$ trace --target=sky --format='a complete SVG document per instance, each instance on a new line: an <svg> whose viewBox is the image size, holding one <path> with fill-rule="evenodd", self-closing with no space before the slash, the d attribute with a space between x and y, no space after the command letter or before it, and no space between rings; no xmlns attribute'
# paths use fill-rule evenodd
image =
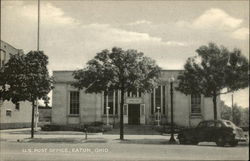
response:
<svg viewBox="0 0 250 161"><path fill-rule="evenodd" d="M185 62L188 57L196 56L195 50L202 45L207 45L210 41L224 46L231 50L235 48L240 48L242 52L249 60L249 1L215 1L206 1L202 0L188 1L125 1L83 1L79 0L69 1L64 1L60 0L50 1L41 0L40 43L40 49L44 51L49 57L49 68L50 72L56 70L74 70L83 68L88 60L94 57L95 54L105 49L110 49L115 46L127 49L135 49L156 60L157 64L164 69L182 69ZM1 4L1 39L17 48L23 49L26 52L37 49L37 1L33 0L23 1L3 0ZM234 93L234 102L244 107L249 107L249 88ZM231 105L231 94L221 96L227 105Z"/></svg>

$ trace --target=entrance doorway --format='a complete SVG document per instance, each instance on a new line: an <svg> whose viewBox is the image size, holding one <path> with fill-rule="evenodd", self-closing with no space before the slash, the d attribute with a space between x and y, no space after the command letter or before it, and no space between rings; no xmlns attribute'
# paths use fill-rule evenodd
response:
<svg viewBox="0 0 250 161"><path fill-rule="evenodd" d="M135 125L139 125L140 123L140 104L129 104L128 107L128 124Z"/></svg>

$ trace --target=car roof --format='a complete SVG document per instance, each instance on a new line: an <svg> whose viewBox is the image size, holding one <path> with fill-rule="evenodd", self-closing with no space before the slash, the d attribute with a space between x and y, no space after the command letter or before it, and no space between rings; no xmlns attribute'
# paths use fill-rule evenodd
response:
<svg viewBox="0 0 250 161"><path fill-rule="evenodd" d="M232 122L229 120L225 120L221 119L215 120L209 119L211 120L204 120L200 122L222 122L229 121Z"/></svg>

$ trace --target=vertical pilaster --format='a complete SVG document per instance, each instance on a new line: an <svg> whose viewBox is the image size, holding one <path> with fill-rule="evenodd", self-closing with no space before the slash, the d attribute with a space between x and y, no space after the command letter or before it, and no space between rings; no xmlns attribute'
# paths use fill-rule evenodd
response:
<svg viewBox="0 0 250 161"><path fill-rule="evenodd" d="M113 91L113 115L115 115L115 91Z"/></svg>
<svg viewBox="0 0 250 161"><path fill-rule="evenodd" d="M101 115L105 113L103 112L104 110L104 98L105 100L104 92L102 90L101 97Z"/></svg>
<svg viewBox="0 0 250 161"><path fill-rule="evenodd" d="M108 107L108 94L107 92L106 99L106 107Z"/></svg>
<svg viewBox="0 0 250 161"><path fill-rule="evenodd" d="M66 114L66 124L70 124L69 123L68 119L69 120L68 116L70 112L69 113L70 109L70 92L68 88L68 84L67 83L65 88L67 89L65 89L66 93L66 112L65 110Z"/></svg>
<svg viewBox="0 0 250 161"><path fill-rule="evenodd" d="M154 105L153 108L154 114L155 112L156 102L155 93L155 89L156 91L155 87L153 90L153 94L154 98L153 100L154 104L152 105Z"/></svg>
<svg viewBox="0 0 250 161"><path fill-rule="evenodd" d="M160 89L160 93L161 99L160 97L161 102L160 100L161 106L161 110L160 108L161 112L162 115L163 111L163 86L161 84Z"/></svg>
<svg viewBox="0 0 250 161"><path fill-rule="evenodd" d="M118 110L117 115L118 113L118 117L119 119L120 110L121 96L121 92L122 91L118 90Z"/></svg>

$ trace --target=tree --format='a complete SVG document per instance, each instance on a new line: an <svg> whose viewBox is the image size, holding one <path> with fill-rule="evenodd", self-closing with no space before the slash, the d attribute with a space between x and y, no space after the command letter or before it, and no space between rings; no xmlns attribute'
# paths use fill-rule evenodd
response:
<svg viewBox="0 0 250 161"><path fill-rule="evenodd" d="M104 50L96 55L94 58L87 62L87 67L80 70L74 71L73 75L76 80L73 84L74 87L81 89L85 88L85 93L98 93L103 92L107 93L116 90L120 90L121 94L120 111L120 139L123 140L124 139L123 132L123 113L124 97L124 93L127 91L151 92L153 88L157 86L160 72L160 68L156 65L155 61L148 57L143 56L143 52L138 52L135 50L124 50L120 48L114 47L112 51Z"/></svg>
<svg viewBox="0 0 250 161"><path fill-rule="evenodd" d="M228 106L224 103L224 100L221 107L221 118L227 120L231 120L232 118L232 108Z"/></svg>
<svg viewBox="0 0 250 161"><path fill-rule="evenodd" d="M221 118L226 120L230 120L238 126L245 127L249 127L249 108L244 108L236 104L233 105L233 107L230 107L225 104L223 100L222 102L221 111Z"/></svg>
<svg viewBox="0 0 250 161"><path fill-rule="evenodd" d="M234 104L233 108L232 112L233 110L232 117L233 117L232 120L236 125L243 127L249 127L249 109L248 107L244 108L243 107L236 104Z"/></svg>
<svg viewBox="0 0 250 161"><path fill-rule="evenodd" d="M243 111L241 110L243 110L242 107L241 107L236 104L234 104L232 110L232 120L235 125L239 126L241 124L242 120L241 119Z"/></svg>
<svg viewBox="0 0 250 161"><path fill-rule="evenodd" d="M44 97L49 93L52 88L52 78L49 76L47 67L48 63L48 58L42 51L36 52L38 51L31 51L25 55L15 55L11 56L10 60L5 65L3 70L1 70L0 75L1 80L0 85L3 87L0 91L0 99L11 101L15 104L21 101L28 101L32 102L32 109L31 132L31 138L35 137L34 136L34 113L35 101ZM5 88L7 84L10 88Z"/></svg>
<svg viewBox="0 0 250 161"><path fill-rule="evenodd" d="M249 107L245 107L247 108L243 108L242 111L242 125L241 126L245 127L249 127Z"/></svg>
<svg viewBox="0 0 250 161"><path fill-rule="evenodd" d="M198 56L188 58L187 62L184 66L185 70L178 78L180 83L177 89L186 94L202 94L207 97L212 97L213 101L214 119L217 119L217 97L222 94L230 93L230 92L239 90L248 86L248 71L249 63L246 57L244 57L239 49L235 49L231 51L222 46L220 47L213 43L209 43L208 46L202 46L197 49ZM225 93L222 91L226 89Z"/></svg>

